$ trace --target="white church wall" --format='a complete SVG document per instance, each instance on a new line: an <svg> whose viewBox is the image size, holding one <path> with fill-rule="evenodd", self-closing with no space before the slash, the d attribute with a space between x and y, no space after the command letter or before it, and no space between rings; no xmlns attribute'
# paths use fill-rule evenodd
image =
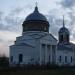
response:
<svg viewBox="0 0 75 75"><path fill-rule="evenodd" d="M11 47L10 55L13 56L13 64L14 62L18 64L19 62L19 54L23 54L23 60L22 64L27 64L32 61L31 60L33 57L34 59L34 53L33 52L34 48L27 46L15 46Z"/></svg>
<svg viewBox="0 0 75 75"><path fill-rule="evenodd" d="M56 55L56 64L61 65L74 65L74 58L73 51L65 50L57 50ZM65 63L65 57L67 57L67 61ZM60 55L61 57L61 63L60 60ZM71 56L72 58L72 63L71 60Z"/></svg>
<svg viewBox="0 0 75 75"><path fill-rule="evenodd" d="M18 40L16 40L15 44L20 44L25 43L35 46L35 42L34 38L30 38L29 36L25 37L27 38L21 37L20 36Z"/></svg>

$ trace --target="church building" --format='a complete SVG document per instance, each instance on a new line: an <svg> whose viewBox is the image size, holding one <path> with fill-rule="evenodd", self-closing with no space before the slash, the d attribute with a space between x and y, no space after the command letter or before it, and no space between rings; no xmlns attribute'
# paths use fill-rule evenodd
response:
<svg viewBox="0 0 75 75"><path fill-rule="evenodd" d="M63 16L63 27L61 28L60 29L58 33L58 40L59 38L57 47L57 51L56 55L57 53L56 58L56 63L60 65L71 65L71 66L75 65L75 44L71 43L70 40L70 34L69 30L65 27L64 18Z"/></svg>
<svg viewBox="0 0 75 75"><path fill-rule="evenodd" d="M63 27L59 30L58 34L59 36L59 40L56 39L49 31L49 26L50 26L48 21L46 17L38 11L38 7L36 6L33 12L34 13L32 13L26 17L26 18L22 25L23 29L22 34L22 36L17 37L14 45L10 46L9 62L11 66L19 64L20 65L31 65L29 64L33 65L31 64L35 65L37 64L41 65L45 64L43 65L51 64L66 65L74 65L75 63L74 58L75 60L75 45L72 43L70 43L69 38L70 34L67 28L65 27L64 20L63 21Z"/></svg>

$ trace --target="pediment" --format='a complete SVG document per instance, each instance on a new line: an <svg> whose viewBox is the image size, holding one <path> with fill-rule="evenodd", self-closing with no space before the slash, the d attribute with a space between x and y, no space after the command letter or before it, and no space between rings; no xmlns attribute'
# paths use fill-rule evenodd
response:
<svg viewBox="0 0 75 75"><path fill-rule="evenodd" d="M42 43L46 43L53 44L57 44L57 40L52 34L48 34L46 35L40 39Z"/></svg>

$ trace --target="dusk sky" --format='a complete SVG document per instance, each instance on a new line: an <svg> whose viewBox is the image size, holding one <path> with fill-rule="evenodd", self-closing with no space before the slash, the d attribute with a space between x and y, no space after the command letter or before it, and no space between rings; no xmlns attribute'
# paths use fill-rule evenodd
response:
<svg viewBox="0 0 75 75"><path fill-rule="evenodd" d="M20 36L22 33L22 24L25 19L27 15L33 12L36 5L36 1L38 4L37 4L39 11L40 12L46 16L50 24L50 33L52 33L58 40L58 32L61 27L62 27L62 24L63 14L65 18L65 27L67 27L69 29L70 33L70 42L71 40L74 44L75 42L75 0L0 0L0 54L4 54L8 56L9 56L9 46L14 44L14 42L16 39L16 37Z"/></svg>

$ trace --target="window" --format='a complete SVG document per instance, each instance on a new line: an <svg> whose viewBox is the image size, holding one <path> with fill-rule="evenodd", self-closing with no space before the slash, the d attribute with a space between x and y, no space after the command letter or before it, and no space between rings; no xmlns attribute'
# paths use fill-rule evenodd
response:
<svg viewBox="0 0 75 75"><path fill-rule="evenodd" d="M45 47L45 44L42 44L42 47Z"/></svg>
<svg viewBox="0 0 75 75"><path fill-rule="evenodd" d="M41 48L42 52L42 62L44 65L45 61L45 44L42 44L42 50Z"/></svg>
<svg viewBox="0 0 75 75"><path fill-rule="evenodd" d="M45 30L48 28L44 27L44 31Z"/></svg>
<svg viewBox="0 0 75 75"><path fill-rule="evenodd" d="M69 40L69 35L66 35L66 38L68 42Z"/></svg>
<svg viewBox="0 0 75 75"><path fill-rule="evenodd" d="M65 56L65 61L67 64L67 56Z"/></svg>
<svg viewBox="0 0 75 75"><path fill-rule="evenodd" d="M13 56L11 56L10 59L11 62L13 62Z"/></svg>
<svg viewBox="0 0 75 75"><path fill-rule="evenodd" d="M49 62L50 60L50 54L49 56Z"/></svg>
<svg viewBox="0 0 75 75"><path fill-rule="evenodd" d="M61 35L61 41L63 41L63 35Z"/></svg>
<svg viewBox="0 0 75 75"><path fill-rule="evenodd" d="M59 37L59 41L62 42L63 42L63 35L60 35Z"/></svg>
<svg viewBox="0 0 75 75"><path fill-rule="evenodd" d="M72 62L72 55L71 57L71 64Z"/></svg>
<svg viewBox="0 0 75 75"><path fill-rule="evenodd" d="M23 60L23 55L21 54L19 54L19 62L20 64Z"/></svg>
<svg viewBox="0 0 75 75"><path fill-rule="evenodd" d="M61 56L59 56L59 61L61 64Z"/></svg>

